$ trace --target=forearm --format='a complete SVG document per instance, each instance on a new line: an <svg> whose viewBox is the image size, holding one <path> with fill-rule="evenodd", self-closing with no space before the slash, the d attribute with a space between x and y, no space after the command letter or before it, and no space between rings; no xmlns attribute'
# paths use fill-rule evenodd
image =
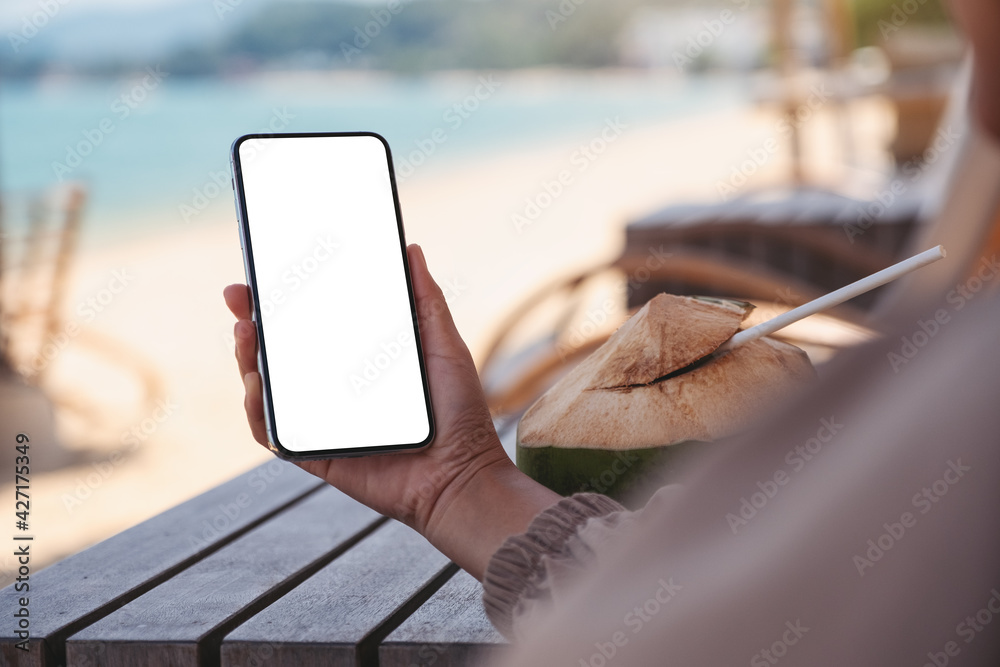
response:
<svg viewBox="0 0 1000 667"><path fill-rule="evenodd" d="M523 533L537 514L560 500L561 496L539 484L517 469L508 458L483 467L457 487L449 490L440 500L425 530L425 536L432 544L466 571L481 580L491 557L509 536Z"/></svg>

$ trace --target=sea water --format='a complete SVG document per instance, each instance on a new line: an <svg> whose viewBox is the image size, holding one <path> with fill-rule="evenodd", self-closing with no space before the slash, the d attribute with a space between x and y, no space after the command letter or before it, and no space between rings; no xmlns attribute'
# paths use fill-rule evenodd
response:
<svg viewBox="0 0 1000 667"><path fill-rule="evenodd" d="M376 131L389 139L398 173L406 178L426 170L583 136L618 116L635 126L733 106L744 96L734 79L689 79L645 73L561 72L444 73L415 78L355 74L270 73L224 79L185 79L153 67L124 78L84 80L54 76L32 81L15 81L0 83L0 183L6 202L4 223L8 231L24 231L26 196L66 182L82 182L88 190L84 239L142 235L163 226L199 224L208 208L231 205L228 157L231 142L247 132Z"/></svg>

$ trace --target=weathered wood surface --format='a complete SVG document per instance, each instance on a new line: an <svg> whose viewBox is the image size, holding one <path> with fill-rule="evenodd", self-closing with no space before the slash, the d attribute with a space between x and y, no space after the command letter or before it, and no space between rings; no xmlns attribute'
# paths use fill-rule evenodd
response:
<svg viewBox="0 0 1000 667"><path fill-rule="evenodd" d="M481 665L504 650L507 644L487 618L481 601L482 585L465 571L460 571L451 579L399 627L386 637L379 649L379 667L452 667Z"/></svg>
<svg viewBox="0 0 1000 667"><path fill-rule="evenodd" d="M0 624L0 665L47 667L65 664L65 638L80 630L165 581L320 487L323 483L292 465L275 459L172 509L30 576L31 641L27 652L15 648L14 627L9 623ZM12 610L23 593L15 591L13 584L0 592L0 610Z"/></svg>
<svg viewBox="0 0 1000 667"><path fill-rule="evenodd" d="M28 652L14 649L15 637L1 637L0 665L93 667L158 666L234 667L339 665L436 666L479 665L506 645L484 616L479 582L461 571L413 530L376 514L292 465L275 460L30 577L32 643ZM0 592L0 609L15 609L18 593L11 586ZM13 633L13 626L5 623L0 633Z"/></svg>
<svg viewBox="0 0 1000 667"><path fill-rule="evenodd" d="M455 566L416 532L397 522L388 522L296 588L225 637L222 644L222 665L229 667L247 667L258 665L293 667L376 665L379 642L424 602L455 570Z"/></svg>
<svg viewBox="0 0 1000 667"><path fill-rule="evenodd" d="M67 639L68 666L131 667L137 665L217 665L219 645L224 634L283 595L385 521L383 517L331 487L327 486L118 610Z"/></svg>

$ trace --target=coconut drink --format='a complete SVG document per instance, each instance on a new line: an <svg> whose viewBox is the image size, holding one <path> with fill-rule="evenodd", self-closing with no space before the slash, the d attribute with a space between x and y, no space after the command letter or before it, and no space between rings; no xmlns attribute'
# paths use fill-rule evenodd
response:
<svg viewBox="0 0 1000 667"><path fill-rule="evenodd" d="M762 336L717 356L715 352L737 332L754 306L741 301L660 294L648 302L602 345L538 399L523 416L517 428L516 465L534 479L563 495L587 491L602 493L620 500L643 501L636 493L655 491L688 456L703 450L711 442L739 432L783 398L815 380L815 373L804 351L792 345Z"/></svg>

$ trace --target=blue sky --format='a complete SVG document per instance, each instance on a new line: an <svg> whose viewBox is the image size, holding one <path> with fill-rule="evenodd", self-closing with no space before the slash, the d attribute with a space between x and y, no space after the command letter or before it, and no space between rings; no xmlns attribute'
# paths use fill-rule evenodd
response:
<svg viewBox="0 0 1000 667"><path fill-rule="evenodd" d="M238 25L241 19L252 15L254 10L264 4L297 1L293 0L0 0L0 36L6 44L0 48L21 58L78 63L120 57L130 60L159 57L185 43L204 44ZM387 0L326 0L332 2L383 3ZM220 12L217 3L229 10Z"/></svg>
<svg viewBox="0 0 1000 667"><path fill-rule="evenodd" d="M3 0L0 4L0 28L6 30L21 24L23 18L37 12L43 3L61 4L60 14L67 16L94 11L112 10L123 11L139 11L152 8L179 7L192 4L192 0L61 0ZM198 4L204 5L210 11L213 0L198 0ZM353 0L361 3L368 2L375 2L379 0ZM237 5L239 0L231 0L231 4Z"/></svg>
<svg viewBox="0 0 1000 667"><path fill-rule="evenodd" d="M0 33L9 48L19 57L78 63L122 56L129 60L159 57L185 42L197 43L212 39L236 23L234 17L249 15L250 8L270 0L217 0L238 6L227 20L221 20L213 5L214 0L4 0L0 5Z"/></svg>
<svg viewBox="0 0 1000 667"><path fill-rule="evenodd" d="M59 14L65 16L96 10L112 9L129 11L157 6L181 5L187 0L64 0L60 7ZM28 16L40 10L43 3L38 0L4 0L0 5L0 25L5 29L19 26L23 18ZM60 4L58 0L49 0L49 3Z"/></svg>

